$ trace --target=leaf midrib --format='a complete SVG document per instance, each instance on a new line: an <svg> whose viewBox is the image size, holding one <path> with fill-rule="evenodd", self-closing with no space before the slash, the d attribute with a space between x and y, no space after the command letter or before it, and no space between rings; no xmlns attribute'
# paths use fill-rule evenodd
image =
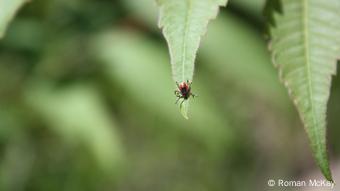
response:
<svg viewBox="0 0 340 191"><path fill-rule="evenodd" d="M188 11L186 11L185 21L184 26L184 33L182 41L182 47L183 51L181 56L182 70L182 82L186 81L185 80L185 62L187 51L186 41L190 27L189 20L190 14L191 16L192 8L192 0L186 0L187 5L188 9Z"/></svg>
<svg viewBox="0 0 340 191"><path fill-rule="evenodd" d="M311 133L315 134L317 130L317 122L315 118L315 110L313 94L312 87L312 76L310 59L309 40L309 20L308 22L309 14L309 7L308 0L303 0L303 26L304 36L305 56L305 57L307 65L306 71L307 69L308 87L309 97L311 105L312 115L313 124L311 128L313 129L313 132ZM320 140L317 138L315 139L318 150L322 149L320 147L321 145Z"/></svg>

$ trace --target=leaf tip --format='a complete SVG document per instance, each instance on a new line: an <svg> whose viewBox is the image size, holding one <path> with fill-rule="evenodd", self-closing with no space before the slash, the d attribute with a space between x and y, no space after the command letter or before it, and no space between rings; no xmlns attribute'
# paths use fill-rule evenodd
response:
<svg viewBox="0 0 340 191"><path fill-rule="evenodd" d="M189 119L188 114L189 102L188 100L184 100L182 104L180 106L180 112L184 118L188 120Z"/></svg>
<svg viewBox="0 0 340 191"><path fill-rule="evenodd" d="M320 168L321 172L326 179L327 180L331 182L334 182L333 179L330 167L330 165L326 148L325 149L325 145L323 145L324 148L320 150L311 149L313 150L314 157L316 161L318 167Z"/></svg>
<svg viewBox="0 0 340 191"><path fill-rule="evenodd" d="M326 169L322 169L322 173L326 179L332 183L334 183L333 176L332 178L331 169L330 171L329 167L324 168Z"/></svg>

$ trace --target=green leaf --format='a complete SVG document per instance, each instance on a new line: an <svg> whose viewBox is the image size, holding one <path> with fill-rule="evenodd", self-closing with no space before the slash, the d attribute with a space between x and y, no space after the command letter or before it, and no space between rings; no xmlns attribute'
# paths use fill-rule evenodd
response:
<svg viewBox="0 0 340 191"><path fill-rule="evenodd" d="M274 16L276 27L271 28L272 41L271 43L272 59L279 70L280 76L288 90L291 97L297 108L309 138L312 150L317 163L325 177L329 180L332 180L326 148L326 118L327 104L330 92L331 78L336 72L336 61L340 54L340 15L339 8L340 1L336 0L323 1L315 0L286 0L282 2L283 14L275 14Z"/></svg>
<svg viewBox="0 0 340 191"><path fill-rule="evenodd" d="M16 12L27 0L0 0L0 38L2 38L4 34L8 24L14 16Z"/></svg>
<svg viewBox="0 0 340 191"><path fill-rule="evenodd" d="M220 6L226 5L227 0L157 0L160 8L160 13L159 26L163 29L163 33L167 41L169 48L171 59L173 77L174 81L179 82L192 81L194 70L194 64L197 51L200 43L201 37L206 31L209 20L215 18L218 12ZM186 116L188 114L181 112Z"/></svg>
<svg viewBox="0 0 340 191"><path fill-rule="evenodd" d="M181 103L180 107L180 111L182 115L185 119L186 119L190 118L188 116L189 100L185 100Z"/></svg>
<svg viewBox="0 0 340 191"><path fill-rule="evenodd" d="M163 33L168 43L171 55L171 61L173 72L173 77L176 82L184 82L187 80L192 80L194 69L194 63L197 51L200 43L201 37L206 31L209 20L215 18L218 12L219 7L226 4L227 0L159 0L160 12L160 20L159 24L162 29L163 27Z"/></svg>

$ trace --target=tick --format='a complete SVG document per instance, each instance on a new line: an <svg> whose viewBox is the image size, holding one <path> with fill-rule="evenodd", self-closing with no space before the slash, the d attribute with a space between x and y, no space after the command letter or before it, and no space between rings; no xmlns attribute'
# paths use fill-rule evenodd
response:
<svg viewBox="0 0 340 191"><path fill-rule="evenodd" d="M196 95L192 93L191 92L191 84L193 83L188 81L190 80L185 81L187 82L182 82L180 83L176 82L177 87L178 89L174 92L177 98L178 98L175 103L177 104L180 99L183 99L180 104L180 108L181 107L184 101L190 98L191 95L193 98L197 96Z"/></svg>

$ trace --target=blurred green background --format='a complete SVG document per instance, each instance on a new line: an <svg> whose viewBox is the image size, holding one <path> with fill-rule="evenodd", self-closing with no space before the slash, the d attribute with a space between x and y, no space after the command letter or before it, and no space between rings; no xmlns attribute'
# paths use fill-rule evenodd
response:
<svg viewBox="0 0 340 191"><path fill-rule="evenodd" d="M270 179L309 179L313 176L323 179L314 163L302 125L284 87L279 81L277 72L271 64L265 38L265 26L262 11L264 0L243 0L231 1L227 8L223 8L218 18L211 22L198 54L192 91L200 96L191 103L189 120L185 120L179 112L179 106L174 104L176 98L173 93L176 87L171 77L171 67L166 43L157 26L157 9L153 0L34 0L24 6L10 25L5 37L0 41L0 190L69 191L104 190L131 191L181 191L270 190L266 183ZM336 77L333 84L328 113L328 144L335 182L340 181L336 167L340 152L339 126L340 100L340 78Z"/></svg>

